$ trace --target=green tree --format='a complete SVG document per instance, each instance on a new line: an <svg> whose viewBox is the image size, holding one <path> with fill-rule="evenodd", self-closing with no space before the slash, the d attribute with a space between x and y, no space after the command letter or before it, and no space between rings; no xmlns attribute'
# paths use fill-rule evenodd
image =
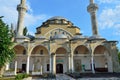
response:
<svg viewBox="0 0 120 80"><path fill-rule="evenodd" d="M119 64L120 62L120 50L118 50L118 54Z"/></svg>
<svg viewBox="0 0 120 80"><path fill-rule="evenodd" d="M23 35L26 36L28 31L26 26L23 30Z"/></svg>
<svg viewBox="0 0 120 80"><path fill-rule="evenodd" d="M4 74L5 64L11 61L14 57L15 56L14 51L12 47L13 45L13 41L12 43L11 39L13 36L10 30L9 29L8 25L6 24L2 21L2 17L0 17L0 77L2 77L3 72Z"/></svg>

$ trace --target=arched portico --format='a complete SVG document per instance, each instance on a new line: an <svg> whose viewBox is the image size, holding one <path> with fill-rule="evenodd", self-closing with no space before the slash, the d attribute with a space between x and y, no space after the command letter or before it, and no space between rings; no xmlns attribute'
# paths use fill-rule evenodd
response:
<svg viewBox="0 0 120 80"><path fill-rule="evenodd" d="M68 61L66 60L68 60L67 51L65 48L61 47L57 48L57 49L55 53L56 55L56 73L63 73L67 72L67 68L68 64L67 66ZM61 70L62 70L62 71L61 72Z"/></svg>
<svg viewBox="0 0 120 80"><path fill-rule="evenodd" d="M49 72L49 57L48 50L46 49L47 48L41 45L38 45L34 47L31 52L30 59L30 71L35 72L42 72L40 71L45 72Z"/></svg>
<svg viewBox="0 0 120 80"><path fill-rule="evenodd" d="M10 68L13 69L15 68L15 61L17 63L16 66L17 70L16 68L17 71L15 72L26 72L27 60L27 55L26 57L27 53L27 49L22 45L15 45L13 48L16 55L15 59L10 63ZM18 64L19 64L19 65L18 66Z"/></svg>
<svg viewBox="0 0 120 80"><path fill-rule="evenodd" d="M90 70L90 54L89 50L86 46L82 45L80 45L76 47L74 51L74 56L73 54L74 58L74 68L75 72L83 72L89 70Z"/></svg>
<svg viewBox="0 0 120 80"><path fill-rule="evenodd" d="M110 54L106 47L102 45L98 45L94 50L94 67L96 72L112 72L112 63Z"/></svg>

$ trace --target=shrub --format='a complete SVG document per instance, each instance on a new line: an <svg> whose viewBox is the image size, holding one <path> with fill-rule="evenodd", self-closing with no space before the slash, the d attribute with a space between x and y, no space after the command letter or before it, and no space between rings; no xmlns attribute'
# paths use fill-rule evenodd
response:
<svg viewBox="0 0 120 80"><path fill-rule="evenodd" d="M19 74L15 76L15 80L21 80L28 77L29 75L25 73L20 73L22 74Z"/></svg>

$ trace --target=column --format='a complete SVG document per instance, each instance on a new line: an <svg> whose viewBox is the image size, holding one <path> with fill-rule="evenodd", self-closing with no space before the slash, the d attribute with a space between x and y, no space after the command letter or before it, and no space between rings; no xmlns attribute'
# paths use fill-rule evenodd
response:
<svg viewBox="0 0 120 80"><path fill-rule="evenodd" d="M74 61L73 57L74 57L72 52L71 57L71 64L72 74L74 71Z"/></svg>
<svg viewBox="0 0 120 80"><path fill-rule="evenodd" d="M42 71L43 71L42 68L42 64L41 66L41 76L43 72Z"/></svg>
<svg viewBox="0 0 120 80"><path fill-rule="evenodd" d="M52 56L51 61L51 72L54 74L56 74L56 58L55 54L51 54L51 58Z"/></svg>
<svg viewBox="0 0 120 80"><path fill-rule="evenodd" d="M68 71L71 72L71 60L70 53L68 53Z"/></svg>
<svg viewBox="0 0 120 80"><path fill-rule="evenodd" d="M54 53L53 58L53 73L56 74L56 55Z"/></svg>
<svg viewBox="0 0 120 80"><path fill-rule="evenodd" d="M17 61L15 61L15 69L14 74L17 75Z"/></svg>
<svg viewBox="0 0 120 80"><path fill-rule="evenodd" d="M29 74L29 62L30 56L28 54L27 58L27 62L26 73Z"/></svg>
<svg viewBox="0 0 120 80"><path fill-rule="evenodd" d="M110 56L107 58L108 62L107 60L108 64L108 72L113 72L113 69L111 56Z"/></svg>
<svg viewBox="0 0 120 80"><path fill-rule="evenodd" d="M50 73L52 73L52 56L50 54L50 67L49 65L50 69Z"/></svg>
<svg viewBox="0 0 120 80"><path fill-rule="evenodd" d="M9 70L9 63L6 64L6 69L4 70Z"/></svg>
<svg viewBox="0 0 120 80"><path fill-rule="evenodd" d="M91 63L92 69L92 73L95 73L94 66L94 54L92 50L91 53L92 51L91 56Z"/></svg>

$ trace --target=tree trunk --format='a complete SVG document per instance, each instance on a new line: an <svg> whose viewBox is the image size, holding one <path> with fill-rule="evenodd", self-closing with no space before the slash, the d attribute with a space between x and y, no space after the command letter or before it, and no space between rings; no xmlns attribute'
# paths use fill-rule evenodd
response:
<svg viewBox="0 0 120 80"><path fill-rule="evenodd" d="M4 73L5 69L5 66L1 67L0 68L0 77L2 77Z"/></svg>

